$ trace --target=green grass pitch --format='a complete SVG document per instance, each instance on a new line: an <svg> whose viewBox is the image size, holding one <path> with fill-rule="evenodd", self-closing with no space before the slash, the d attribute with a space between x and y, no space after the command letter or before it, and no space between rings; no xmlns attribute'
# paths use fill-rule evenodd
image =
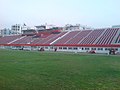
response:
<svg viewBox="0 0 120 90"><path fill-rule="evenodd" d="M8 50L0 50L0 90L120 90L120 56L97 55L85 55L77 54L65 53L37 52L22 51Z"/></svg>

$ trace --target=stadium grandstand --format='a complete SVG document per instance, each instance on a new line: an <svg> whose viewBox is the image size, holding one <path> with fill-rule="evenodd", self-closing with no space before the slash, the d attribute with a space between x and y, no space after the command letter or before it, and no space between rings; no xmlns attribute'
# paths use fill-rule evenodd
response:
<svg viewBox="0 0 120 90"><path fill-rule="evenodd" d="M29 35L26 31L25 34L21 35L8 36L0 37L0 48L18 49L23 50L41 50L41 48L45 50L46 51L53 51L57 49L57 51L77 52L82 52L99 53L112 53L119 54L120 52L120 28L106 28L102 29L96 29L86 30L62 31L56 29L52 30L40 31L36 33L34 30L30 30L30 34ZM33 31L33 33L31 32Z"/></svg>

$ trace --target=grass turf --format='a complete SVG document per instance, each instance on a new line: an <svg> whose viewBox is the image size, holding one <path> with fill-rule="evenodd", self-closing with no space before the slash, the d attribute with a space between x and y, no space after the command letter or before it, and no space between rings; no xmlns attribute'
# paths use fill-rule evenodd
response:
<svg viewBox="0 0 120 90"><path fill-rule="evenodd" d="M38 52L20 51L4 50L0 50L0 90L120 90L120 58L119 56L115 56L89 55L72 54L64 53L58 53Z"/></svg>

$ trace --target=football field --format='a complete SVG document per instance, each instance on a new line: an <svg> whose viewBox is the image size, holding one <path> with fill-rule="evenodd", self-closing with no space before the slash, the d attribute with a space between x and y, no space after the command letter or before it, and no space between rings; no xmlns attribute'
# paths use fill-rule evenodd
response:
<svg viewBox="0 0 120 90"><path fill-rule="evenodd" d="M99 55L94 55L78 54L68 53L48 52L26 51L8 50L7 50L0 50L0 90L120 90L120 56Z"/></svg>

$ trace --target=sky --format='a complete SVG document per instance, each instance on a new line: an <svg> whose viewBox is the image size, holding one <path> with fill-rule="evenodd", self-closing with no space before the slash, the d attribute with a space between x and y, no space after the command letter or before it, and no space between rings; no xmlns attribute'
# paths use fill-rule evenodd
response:
<svg viewBox="0 0 120 90"><path fill-rule="evenodd" d="M66 24L78 24L85 25L89 26L93 28L101 28L110 27L113 25L120 25L120 0L0 0L0 28L9 28L12 26L10 25L18 24L22 24L24 23L29 26L34 26L43 24L48 23L46 24L51 24L59 26L63 26Z"/></svg>

